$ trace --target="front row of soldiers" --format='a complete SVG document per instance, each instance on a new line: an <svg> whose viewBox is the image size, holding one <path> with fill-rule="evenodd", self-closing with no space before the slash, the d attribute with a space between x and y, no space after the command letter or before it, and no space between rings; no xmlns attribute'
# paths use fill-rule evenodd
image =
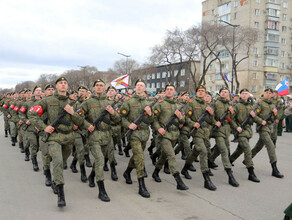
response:
<svg viewBox="0 0 292 220"><path fill-rule="evenodd" d="M228 88L221 88L220 97L212 102L210 96L202 85L196 89L196 97L190 100L183 98L179 103L175 98L176 90L174 84L166 84L164 97L160 96L151 101L147 99L146 90L146 83L142 80L138 80L135 84L135 94L123 102L115 97L115 91L113 87L108 88L110 99L105 95L106 87L105 82L99 78L93 84L94 93L87 99L87 88L83 86L79 87L77 99L70 99L67 94L68 88L68 83L65 77L60 77L55 84L56 92L51 84L46 86L43 98L41 88L37 86L32 90L21 91L18 99L13 100L14 97L7 97L1 101L1 109L4 113L5 122L5 131L10 131L13 147L18 133L20 150L25 153L25 160L28 161L30 153L34 171L39 170L37 159L37 154L39 147L42 153L43 169L46 177L45 182L46 186L51 186L55 194L58 194L58 207L66 206L64 190L64 182L63 170L74 146L74 156L71 166L72 172L78 172L75 165L79 162L82 182L89 182L89 187L94 187L96 182L99 189L98 197L107 203L110 199L105 189L104 178L104 170L108 160L110 164L112 180L117 181L116 164L114 153L114 144L118 145L120 155L124 154L121 148L121 130L126 137L133 154L123 175L127 184L132 184L131 171L136 168L139 187L138 193L143 197L149 198L150 194L146 187L144 179L147 175L144 160L144 151L152 129L154 144L149 152L156 146L156 151L151 157L155 164L155 168L152 177L157 182L162 182L159 173L161 169L167 170L167 164L177 184L177 189L182 190L188 189L181 178L180 173L187 179L191 179L190 171L196 171L192 164L198 156L201 170L204 180L204 187L210 190L217 190L210 177L214 175L209 168L216 168L215 159L221 154L222 162L228 176L228 183L236 188L239 184L232 173L232 163L243 153L245 158L243 162L248 170L248 179L254 182L260 182L254 172L254 165L252 159L266 145L272 168L272 175L279 178L284 177L277 168L277 159L275 149L275 140L273 140L274 125L273 121L281 117L281 107L275 105L272 89L266 89L262 98L253 106L249 101L249 91L243 88L240 92L240 100L232 106L230 102L230 94ZM251 125L257 122L257 128L260 138L254 149L250 148L249 141L253 134ZM84 158L87 148L94 160L91 172L87 179ZM176 161L176 154L181 150L185 153L186 160L181 172ZM229 137L233 129L238 146L234 153L230 155L230 148ZM216 146L211 150L210 137L215 138ZM53 181L51 177L50 162L52 162ZM192 136L193 150L189 141ZM153 156L159 157L157 163Z"/></svg>

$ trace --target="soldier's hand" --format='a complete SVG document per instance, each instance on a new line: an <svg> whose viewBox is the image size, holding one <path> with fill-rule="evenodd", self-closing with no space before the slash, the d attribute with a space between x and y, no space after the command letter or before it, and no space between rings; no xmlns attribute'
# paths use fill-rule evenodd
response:
<svg viewBox="0 0 292 220"><path fill-rule="evenodd" d="M256 115L254 111L252 110L250 113L250 115L254 118Z"/></svg>
<svg viewBox="0 0 292 220"><path fill-rule="evenodd" d="M240 127L238 127L237 130L240 134L242 132L242 128Z"/></svg>
<svg viewBox="0 0 292 220"><path fill-rule="evenodd" d="M213 109L209 106L207 106L206 109L209 113L211 115L215 114L214 113Z"/></svg>
<svg viewBox="0 0 292 220"><path fill-rule="evenodd" d="M179 128L182 128L183 126L183 124L179 124Z"/></svg>
<svg viewBox="0 0 292 220"><path fill-rule="evenodd" d="M20 125L24 124L23 123L23 121L21 120L17 123Z"/></svg>
<svg viewBox="0 0 292 220"><path fill-rule="evenodd" d="M50 126L48 126L43 130L46 132L50 134L52 134L55 129L55 128L49 125Z"/></svg>
<svg viewBox="0 0 292 220"><path fill-rule="evenodd" d="M197 130L200 126L200 125L197 121L194 125L195 128L196 126Z"/></svg>
<svg viewBox="0 0 292 220"><path fill-rule="evenodd" d="M232 115L233 114L235 113L233 107L231 105L228 109Z"/></svg>
<svg viewBox="0 0 292 220"><path fill-rule="evenodd" d="M146 113L150 116L152 115L152 112L150 107L148 106L147 105L144 109Z"/></svg>
<svg viewBox="0 0 292 220"><path fill-rule="evenodd" d="M68 103L64 108L65 111L71 115L74 115L74 110L72 105L71 107Z"/></svg>
<svg viewBox="0 0 292 220"><path fill-rule="evenodd" d="M275 116L277 115L277 109L275 108L272 110Z"/></svg>
<svg viewBox="0 0 292 220"><path fill-rule="evenodd" d="M218 127L221 127L221 122L218 121L214 124Z"/></svg>
<svg viewBox="0 0 292 220"><path fill-rule="evenodd" d="M131 123L128 128L132 130L136 130L138 126L136 124L132 123Z"/></svg>
<svg viewBox="0 0 292 220"><path fill-rule="evenodd" d="M88 131L93 132L95 128L93 127L95 126L91 125L88 127Z"/></svg>
<svg viewBox="0 0 292 220"><path fill-rule="evenodd" d="M163 128L159 128L158 131L163 137L166 133L166 130Z"/></svg>
<svg viewBox="0 0 292 220"><path fill-rule="evenodd" d="M26 122L26 125L30 125L31 124L29 120Z"/></svg>
<svg viewBox="0 0 292 220"><path fill-rule="evenodd" d="M78 128L78 126L74 124L73 129L75 132Z"/></svg>
<svg viewBox="0 0 292 220"><path fill-rule="evenodd" d="M279 122L278 118L277 120L276 118L275 123L278 124Z"/></svg>
<svg viewBox="0 0 292 220"><path fill-rule="evenodd" d="M10 120L11 116L10 113L9 115L8 113L7 118L9 118Z"/></svg>
<svg viewBox="0 0 292 220"><path fill-rule="evenodd" d="M268 123L264 120L262 122L263 127L264 126Z"/></svg>
<svg viewBox="0 0 292 220"><path fill-rule="evenodd" d="M38 133L40 131L36 126L35 128Z"/></svg>
<svg viewBox="0 0 292 220"><path fill-rule="evenodd" d="M181 112L177 109L176 108L175 112L174 112L176 116L180 119L182 119L182 117L183 117Z"/></svg>
<svg viewBox="0 0 292 220"><path fill-rule="evenodd" d="M114 115L114 111L115 112L113 108L109 105L105 108L111 115Z"/></svg>

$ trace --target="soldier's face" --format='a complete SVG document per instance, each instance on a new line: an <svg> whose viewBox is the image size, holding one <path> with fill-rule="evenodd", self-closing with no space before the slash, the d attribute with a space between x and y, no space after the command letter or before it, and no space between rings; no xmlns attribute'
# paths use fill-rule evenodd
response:
<svg viewBox="0 0 292 220"><path fill-rule="evenodd" d="M176 93L176 91L174 87L172 86L168 86L165 91L165 95L169 98L175 97L174 96Z"/></svg>
<svg viewBox="0 0 292 220"><path fill-rule="evenodd" d="M228 90L222 90L220 93L220 95L221 97L226 99L230 99L230 95Z"/></svg>
<svg viewBox="0 0 292 220"><path fill-rule="evenodd" d="M213 98L208 94L206 94L204 98L205 102L209 102L207 103L211 102L211 98Z"/></svg>
<svg viewBox="0 0 292 220"><path fill-rule="evenodd" d="M184 101L188 101L190 97L189 98L189 94L186 94L182 96L182 98Z"/></svg>
<svg viewBox="0 0 292 220"><path fill-rule="evenodd" d="M197 93L196 93L198 98L204 98L204 97L206 93L205 89L198 89Z"/></svg>
<svg viewBox="0 0 292 220"><path fill-rule="evenodd" d="M24 91L20 93L20 98L24 98L24 93L25 95Z"/></svg>
<svg viewBox="0 0 292 220"><path fill-rule="evenodd" d="M106 88L105 89L105 84L101 82L97 82L94 87L95 93L98 94L103 94L104 93Z"/></svg>
<svg viewBox="0 0 292 220"><path fill-rule="evenodd" d="M58 92L62 92L62 93L66 92L68 88L68 84L67 81L63 80L61 81L60 81L56 84L56 88Z"/></svg>
<svg viewBox="0 0 292 220"><path fill-rule="evenodd" d="M54 91L54 88L49 88L45 90L45 96L49 96L53 95Z"/></svg>
<svg viewBox="0 0 292 220"><path fill-rule="evenodd" d="M247 101L248 97L249 99L250 93L248 92L243 92L240 94L240 98L245 101Z"/></svg>
<svg viewBox="0 0 292 220"><path fill-rule="evenodd" d="M123 96L121 94L116 94L116 99L119 99Z"/></svg>
<svg viewBox="0 0 292 220"><path fill-rule="evenodd" d="M267 92L264 92L264 98L267 99L271 99L273 97L273 93L269 91L265 91Z"/></svg>
<svg viewBox="0 0 292 220"><path fill-rule="evenodd" d="M136 92L137 94L141 94L145 92L146 91L146 87L144 83L142 82L138 82L136 85Z"/></svg>
<svg viewBox="0 0 292 220"><path fill-rule="evenodd" d="M26 94L26 98L29 99L31 98L32 94L31 90L30 92L29 90Z"/></svg>
<svg viewBox="0 0 292 220"><path fill-rule="evenodd" d="M36 88L34 92L34 96L41 96L42 90L41 88Z"/></svg>
<svg viewBox="0 0 292 220"><path fill-rule="evenodd" d="M87 90L83 89L79 89L78 92L78 96L82 96L82 98L86 98L87 92Z"/></svg>
<svg viewBox="0 0 292 220"><path fill-rule="evenodd" d="M13 99L17 99L18 97L18 93L15 93L13 97L15 98Z"/></svg>
<svg viewBox="0 0 292 220"><path fill-rule="evenodd" d="M89 91L87 91L87 97L90 97L91 96L91 92Z"/></svg>
<svg viewBox="0 0 292 220"><path fill-rule="evenodd" d="M107 93L107 96L110 97L114 97L116 95L116 91L113 89L109 89Z"/></svg>

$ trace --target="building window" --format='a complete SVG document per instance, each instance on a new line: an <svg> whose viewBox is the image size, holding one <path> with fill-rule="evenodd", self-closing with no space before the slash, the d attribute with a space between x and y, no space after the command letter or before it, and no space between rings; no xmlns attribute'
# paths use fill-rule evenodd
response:
<svg viewBox="0 0 292 220"><path fill-rule="evenodd" d="M285 55L285 51L281 51L281 57L284 57Z"/></svg>
<svg viewBox="0 0 292 220"><path fill-rule="evenodd" d="M279 42L279 35L271 34L267 34L267 41Z"/></svg>
<svg viewBox="0 0 292 220"><path fill-rule="evenodd" d="M274 9L269 8L269 9L266 10L266 14L269 16L278 17L280 17L280 10Z"/></svg>
<svg viewBox="0 0 292 220"><path fill-rule="evenodd" d="M170 78L170 71L168 71L168 78Z"/></svg>
<svg viewBox="0 0 292 220"><path fill-rule="evenodd" d="M281 19L286 20L287 20L287 14L283 14L283 18Z"/></svg>
<svg viewBox="0 0 292 220"><path fill-rule="evenodd" d="M235 0L234 5L235 8L238 7L238 0Z"/></svg>
<svg viewBox="0 0 292 220"><path fill-rule="evenodd" d="M209 89L210 93L212 90L212 86L210 86Z"/></svg>
<svg viewBox="0 0 292 220"><path fill-rule="evenodd" d="M157 88L159 89L160 87L160 82L157 82L156 87Z"/></svg>
<svg viewBox="0 0 292 220"><path fill-rule="evenodd" d="M259 22L255 22L254 24L254 28L259 28Z"/></svg>
<svg viewBox="0 0 292 220"><path fill-rule="evenodd" d="M216 85L215 88L216 91L220 91L219 90L224 87L224 85Z"/></svg>
<svg viewBox="0 0 292 220"><path fill-rule="evenodd" d="M256 3L260 3L260 0L256 0Z"/></svg>
<svg viewBox="0 0 292 220"><path fill-rule="evenodd" d="M162 78L166 78L166 72L162 72Z"/></svg>
<svg viewBox="0 0 292 220"><path fill-rule="evenodd" d="M288 2L285 2L284 0L283 4L283 8L288 8Z"/></svg>
<svg viewBox="0 0 292 220"><path fill-rule="evenodd" d="M257 73L253 73L253 79L257 79Z"/></svg>
<svg viewBox="0 0 292 220"><path fill-rule="evenodd" d="M212 75L209 76L209 81L212 81Z"/></svg>
<svg viewBox="0 0 292 220"><path fill-rule="evenodd" d="M257 48L254 48L254 54L258 54L258 52Z"/></svg>
<svg viewBox="0 0 292 220"><path fill-rule="evenodd" d="M219 51L219 53L218 57L221 58L227 58L229 56L229 52L226 50L222 50L224 51Z"/></svg>
<svg viewBox="0 0 292 220"><path fill-rule="evenodd" d="M284 69L285 69L285 63L281 63L281 68Z"/></svg>
<svg viewBox="0 0 292 220"><path fill-rule="evenodd" d="M278 48L272 47L265 47L264 50L264 54L271 55L277 55L278 57Z"/></svg>
<svg viewBox="0 0 292 220"><path fill-rule="evenodd" d="M256 92L257 90L257 86L252 86L252 92Z"/></svg>
<svg viewBox="0 0 292 220"><path fill-rule="evenodd" d="M155 79L155 73L152 73L152 79Z"/></svg>
<svg viewBox="0 0 292 220"><path fill-rule="evenodd" d="M286 39L284 38L282 38L281 41L284 46L286 43Z"/></svg>
<svg viewBox="0 0 292 220"><path fill-rule="evenodd" d="M156 77L158 78L156 79L160 79L161 74L162 73L158 72Z"/></svg>
<svg viewBox="0 0 292 220"><path fill-rule="evenodd" d="M221 75L218 73L216 73L215 76L215 80L218 80L222 79Z"/></svg>
<svg viewBox="0 0 292 220"><path fill-rule="evenodd" d="M163 82L162 83L162 88L165 88L165 84L167 83Z"/></svg>
<svg viewBox="0 0 292 220"><path fill-rule="evenodd" d="M268 21L267 24L267 28L270 29L275 30L279 30L279 22L273 21Z"/></svg>
<svg viewBox="0 0 292 220"><path fill-rule="evenodd" d="M285 76L283 75L280 76L280 81L283 81L285 78Z"/></svg>
<svg viewBox="0 0 292 220"><path fill-rule="evenodd" d="M282 26L282 32L286 32L286 26Z"/></svg>
<svg viewBox="0 0 292 220"><path fill-rule="evenodd" d="M260 12L259 9L255 9L255 15L258 16Z"/></svg>
<svg viewBox="0 0 292 220"><path fill-rule="evenodd" d="M228 3L221 5L218 7L218 15L220 16L225 15L231 12L231 2L228 2Z"/></svg>
<svg viewBox="0 0 292 220"><path fill-rule="evenodd" d="M174 70L174 77L176 77L178 73L178 70Z"/></svg>
<svg viewBox="0 0 292 220"><path fill-rule="evenodd" d="M147 88L151 88L151 84L149 83L147 83Z"/></svg>
<svg viewBox="0 0 292 220"><path fill-rule="evenodd" d="M151 88L156 88L154 81L151 86Z"/></svg>
<svg viewBox="0 0 292 220"><path fill-rule="evenodd" d="M181 69L181 76L185 76L185 69L183 69L185 68Z"/></svg>
<svg viewBox="0 0 292 220"><path fill-rule="evenodd" d="M185 85L185 81L180 81L180 87L184 87Z"/></svg>
<svg viewBox="0 0 292 220"><path fill-rule="evenodd" d="M152 79L151 78L151 74L148 74L147 77L148 80Z"/></svg>
<svg viewBox="0 0 292 220"><path fill-rule="evenodd" d="M258 64L257 60L254 60L253 62L253 66L256 67L258 66Z"/></svg>
<svg viewBox="0 0 292 220"><path fill-rule="evenodd" d="M276 59L266 59L265 62L266 67L267 66L278 67L278 60Z"/></svg>

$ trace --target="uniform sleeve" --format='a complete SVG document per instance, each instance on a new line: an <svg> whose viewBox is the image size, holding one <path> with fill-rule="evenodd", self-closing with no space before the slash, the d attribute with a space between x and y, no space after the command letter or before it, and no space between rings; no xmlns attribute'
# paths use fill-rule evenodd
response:
<svg viewBox="0 0 292 220"><path fill-rule="evenodd" d="M187 107L186 112L185 116L186 115L185 121L186 123L185 122L186 126L187 126L191 128L194 126L195 121L192 120L193 108L192 104L188 104Z"/></svg>
<svg viewBox="0 0 292 220"><path fill-rule="evenodd" d="M122 105L120 109L120 113L122 125L124 128L128 128L131 123L128 120L129 108L129 101L125 101Z"/></svg>
<svg viewBox="0 0 292 220"><path fill-rule="evenodd" d="M91 124L87 119L86 116L87 115L89 110L88 107L88 101L85 101L81 104L80 109L77 110L77 112L82 118L83 116L83 120L82 127L87 130L88 128Z"/></svg>
<svg viewBox="0 0 292 220"><path fill-rule="evenodd" d="M43 112L46 112L47 110L47 104L46 99L42 99L44 100L41 100L37 103L36 104L32 109L30 109L28 114L32 124L40 130L44 130L47 126L43 121L41 118L41 114L42 116Z"/></svg>
<svg viewBox="0 0 292 220"><path fill-rule="evenodd" d="M74 110L74 114L72 115L72 119L73 123L79 127L81 127L84 121L84 118L82 114L78 114L80 113L80 107L81 107L79 103L78 102L73 106Z"/></svg>

